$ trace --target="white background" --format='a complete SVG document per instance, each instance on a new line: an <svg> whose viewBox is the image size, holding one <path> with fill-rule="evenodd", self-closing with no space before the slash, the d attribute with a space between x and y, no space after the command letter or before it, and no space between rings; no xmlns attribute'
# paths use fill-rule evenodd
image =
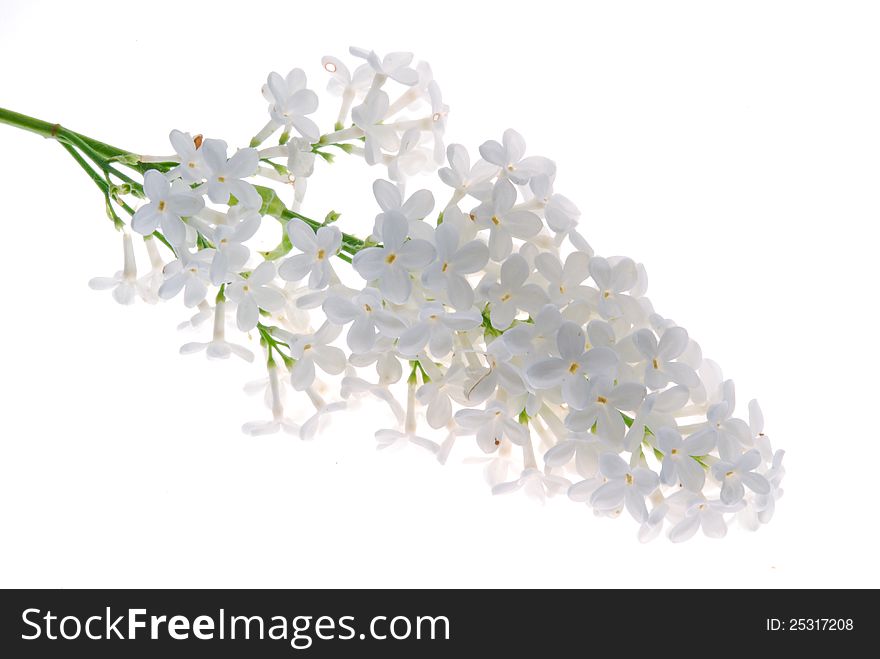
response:
<svg viewBox="0 0 880 659"><path fill-rule="evenodd" d="M655 308L684 326L737 383L738 399L760 398L775 445L787 449L786 493L771 524L753 535L735 527L724 541L638 544L631 519L605 520L562 498L541 506L521 496L490 497L477 466L461 464L461 449L443 469L421 450L376 453L372 432L389 421L377 407L351 413L311 444L284 435L255 439L239 434L240 423L265 415L261 403L240 391L261 367L177 356L180 343L201 338L174 329L187 314L181 303L123 308L85 286L89 278L118 270L121 251L96 190L56 143L0 125L3 302L0 476L0 586L251 586L256 587L465 586L880 586L877 563L876 268L880 163L880 20L874 3L840 2L466 2L241 2L57 3L3 0L0 8L0 104L140 152L166 152L170 128L205 133L242 147L267 118L260 87L269 71L303 67L325 103L322 128L335 112L323 93L322 54L344 55L349 44L387 50L410 50L431 63L451 110L447 138L472 148L514 126L525 136L531 151L558 162L557 189L578 202L584 233L600 254L626 254L647 264ZM326 200L307 208L316 216L334 207L353 231L364 233L376 211L368 185L381 174L351 160L319 171Z"/></svg>

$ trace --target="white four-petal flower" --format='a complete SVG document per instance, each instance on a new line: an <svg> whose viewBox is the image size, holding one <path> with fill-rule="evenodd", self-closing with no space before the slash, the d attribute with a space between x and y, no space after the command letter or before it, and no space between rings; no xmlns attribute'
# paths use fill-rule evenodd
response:
<svg viewBox="0 0 880 659"><path fill-rule="evenodd" d="M186 227L182 219L197 214L204 206L204 200L180 180L170 183L162 173L152 169L145 172L143 188L149 202L138 209L132 218L132 230L147 236L160 228L167 239L174 245L182 246L186 238Z"/></svg>
<svg viewBox="0 0 880 659"><path fill-rule="evenodd" d="M524 158L526 147L525 141L519 133L512 129L508 129L504 132L501 144L494 140L489 140L480 146L480 154L486 161L501 168L501 174L514 183L525 184L534 176L542 174L555 175L555 167L551 161L542 157L534 157Z"/></svg>
<svg viewBox="0 0 880 659"><path fill-rule="evenodd" d="M227 159L227 145L223 140L206 139L200 148L208 171L206 189L209 199L215 203L228 203L231 195L247 208L260 209L261 199L253 185L243 179L256 173L259 162L258 150L251 148L240 149L231 157Z"/></svg>
<svg viewBox="0 0 880 659"><path fill-rule="evenodd" d="M479 272L486 264L489 258L488 249L484 243L475 240L461 244L459 231L453 224L444 222L434 232L437 258L426 267L422 275L422 282L426 288L435 292L445 292L449 303L458 310L469 310L474 305L474 292L466 276Z"/></svg>
<svg viewBox="0 0 880 659"><path fill-rule="evenodd" d="M510 255L513 247L512 238L524 240L534 237L540 232L542 224L540 218L533 212L526 210L519 210L515 208L517 193L511 182L505 179L499 179L495 184L490 198L473 211L480 228L489 230L489 249L491 258L496 261L502 261Z"/></svg>
<svg viewBox="0 0 880 659"><path fill-rule="evenodd" d="M378 281L379 288L386 299L397 304L406 302L412 290L411 272L426 267L435 257L435 250L431 243L421 239L407 239L408 225L405 217L401 213L390 212L385 217L382 228L382 246L363 249L356 254L353 260L354 269L367 281Z"/></svg>
<svg viewBox="0 0 880 659"><path fill-rule="evenodd" d="M693 491L701 491L705 481L705 472L703 466L696 460L707 455L714 448L713 439L710 435L694 436L682 439L681 435L675 428L663 427L655 431L659 448L663 453L662 466L660 474L661 482L667 485L674 485L680 482L685 487Z"/></svg>
<svg viewBox="0 0 880 659"><path fill-rule="evenodd" d="M342 241L342 235L338 228L331 226L322 226L315 231L301 220L294 218L289 221L286 230L292 245L303 252L290 257L283 261L278 270L279 277L288 281L298 281L309 275L309 288L316 290L324 289L330 284L335 274L329 260L339 252Z"/></svg>
<svg viewBox="0 0 880 659"><path fill-rule="evenodd" d="M306 88L307 80L305 73L300 68L294 68L285 78L275 72L269 74L263 95L270 101L270 114L272 118L278 125L284 126L289 130L292 126L304 137L313 142L318 140L320 131L315 123L306 116L315 112L318 106L318 97L313 91Z"/></svg>
<svg viewBox="0 0 880 659"><path fill-rule="evenodd" d="M590 498L591 506L600 511L610 511L624 506L636 521L641 523L647 520L648 512L644 499L658 487L659 481L657 474L644 467L631 468L619 455L612 453L604 453L599 458L599 470L607 481L593 492Z"/></svg>
<svg viewBox="0 0 880 659"><path fill-rule="evenodd" d="M699 385L699 379L696 373L689 365L675 360L680 357L688 347L689 339L687 331L680 327L670 327L663 332L659 342L651 329L641 329L634 333L633 340L636 347L640 352L646 363L644 376L645 384L651 389L663 389L671 382L688 387L695 387Z"/></svg>
<svg viewBox="0 0 880 659"><path fill-rule="evenodd" d="M752 449L741 455L733 462L722 460L712 465L712 476L721 483L721 501L728 505L736 504L742 499L745 493L744 486L760 495L770 494L770 484L764 476L753 471L761 464L761 458L758 450Z"/></svg>
<svg viewBox="0 0 880 659"><path fill-rule="evenodd" d="M238 328L242 331L249 331L258 325L260 309L271 312L278 311L285 305L285 296L271 284L275 278L276 270L274 263L270 261L265 261L258 266L246 277L241 277L227 285L226 290L227 297L237 303L236 317Z"/></svg>
<svg viewBox="0 0 880 659"><path fill-rule="evenodd" d="M594 377L598 375L611 376L615 373L618 360L617 354L608 347L586 348L586 334L578 324L566 320L558 329L556 340L559 357L549 357L535 362L527 369L527 376L531 384L541 390L561 386L564 402L575 409L582 410L588 405L590 396L590 387L586 376Z"/></svg>

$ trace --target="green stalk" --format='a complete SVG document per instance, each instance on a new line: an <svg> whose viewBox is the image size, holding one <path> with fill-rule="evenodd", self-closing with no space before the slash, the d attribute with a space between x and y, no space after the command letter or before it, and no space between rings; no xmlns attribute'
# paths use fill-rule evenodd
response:
<svg viewBox="0 0 880 659"><path fill-rule="evenodd" d="M57 123L52 123L0 107L0 122L59 142L85 171L102 192L106 199L110 199L111 182L109 178L105 179L83 158L83 154L92 161L107 177L112 176L128 184L136 191L142 192L142 185L110 164L115 160L141 173L149 169L167 170L176 163L138 163L136 154L66 128ZM298 218L316 230L325 224L291 210L277 200L266 212L284 220ZM342 233L342 251L336 256L351 264L351 257L366 246L366 242L348 233ZM134 212L123 200L113 198L130 216ZM269 189L256 186L265 199ZM164 244L170 248L164 237L157 233L156 237Z"/></svg>
<svg viewBox="0 0 880 659"><path fill-rule="evenodd" d="M76 140L80 140L89 146L93 150L106 157L114 157L129 154L130 152L70 130L56 123L52 123L0 107L0 122L12 126L35 133L49 139L54 139L67 137Z"/></svg>
<svg viewBox="0 0 880 659"><path fill-rule="evenodd" d="M109 196L109 185L88 163L73 147L65 142L60 142L61 146L68 152L99 188L105 196Z"/></svg>

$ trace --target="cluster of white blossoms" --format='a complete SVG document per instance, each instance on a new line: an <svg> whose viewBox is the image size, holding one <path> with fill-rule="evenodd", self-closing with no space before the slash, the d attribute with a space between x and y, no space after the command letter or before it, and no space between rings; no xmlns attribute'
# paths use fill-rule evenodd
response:
<svg viewBox="0 0 880 659"><path fill-rule="evenodd" d="M411 442L445 462L456 444L465 444L486 456L486 475L495 494L523 490L536 497L559 495L587 505L599 516L629 515L640 525L639 538L652 539L665 527L674 542L698 533L720 538L734 517L753 529L771 519L783 476L782 451L773 452L757 402L748 404L748 421L736 417L734 386L682 327L656 313L646 295L645 267L624 256L598 257L576 228L580 214L574 203L554 190L555 162L527 154L526 143L514 129L480 145L478 157L459 144L444 143L448 109L426 63L413 66L410 53L378 54L353 47L354 69L332 56L322 59L330 92L341 99L333 131L323 133L311 118L319 103L302 70L270 74L264 89L270 119L248 146L230 153L225 141L174 131L170 137L175 156L138 158L144 174L142 199L129 228L145 238L152 266L146 277L138 277L130 232L123 228L124 268L113 278L92 280L94 288L112 288L117 302L181 298L197 311L187 325L206 328L207 341L185 344L180 352L254 360L253 349L262 353L269 418L243 425L254 436L283 430L309 440L331 415L368 396L388 405L389 427L374 432L380 447ZM338 229L334 212L319 221L303 214L308 180L334 151L363 159L381 173L372 187L379 210L369 235L359 239ZM429 189L406 190L413 176L436 173L449 199L440 207ZM283 235L276 248L258 252L247 244L267 222ZM305 396L315 413L306 420L285 415L293 396ZM278 182L293 191L291 206L284 205ZM163 263L159 241L174 255ZM278 144L259 148L277 132Z"/></svg>

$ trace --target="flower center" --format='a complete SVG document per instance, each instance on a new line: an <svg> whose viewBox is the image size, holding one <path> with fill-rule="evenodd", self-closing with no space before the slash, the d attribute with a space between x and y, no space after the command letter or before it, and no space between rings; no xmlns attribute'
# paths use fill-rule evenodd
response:
<svg viewBox="0 0 880 659"><path fill-rule="evenodd" d="M580 365L576 362L572 362L569 367L568 371L572 374L576 373L580 367Z"/></svg>
<svg viewBox="0 0 880 659"><path fill-rule="evenodd" d="M393 253L389 253L385 260L388 265L392 264L396 261L397 257L397 255Z"/></svg>
<svg viewBox="0 0 880 659"><path fill-rule="evenodd" d="M672 450L671 448L670 454L673 456L678 455L679 451L678 449L673 448Z"/></svg>
<svg viewBox="0 0 880 659"><path fill-rule="evenodd" d="M312 346L313 345L309 344L305 344L303 347L303 351L311 350Z"/></svg>
<svg viewBox="0 0 880 659"><path fill-rule="evenodd" d="M659 370L659 363L657 359L656 358L652 360L653 369L654 368L655 370Z"/></svg>
<svg viewBox="0 0 880 659"><path fill-rule="evenodd" d="M245 292L249 292L250 290L250 288L246 283L243 287L243 291Z"/></svg>
<svg viewBox="0 0 880 659"><path fill-rule="evenodd" d="M601 404L606 404L608 401L609 400L605 397L600 395L597 398L597 402Z"/></svg>
<svg viewBox="0 0 880 659"><path fill-rule="evenodd" d="M201 134L196 134L198 135L194 136L193 141L195 149L199 149L202 145L203 141L203 135Z"/></svg>
<svg viewBox="0 0 880 659"><path fill-rule="evenodd" d="M197 163L194 161L189 161L188 163L188 167L191 169L195 169L197 167Z"/></svg>
<svg viewBox="0 0 880 659"><path fill-rule="evenodd" d="M225 176L218 176L217 179L218 182L223 183L224 183L226 179Z"/></svg>
<svg viewBox="0 0 880 659"><path fill-rule="evenodd" d="M607 290L603 292L603 298L607 299L610 298L611 294L611 292Z"/></svg>
<svg viewBox="0 0 880 659"><path fill-rule="evenodd" d="M166 206L166 201L162 200L160 200L158 204L158 209L161 213L165 210Z"/></svg>
<svg viewBox="0 0 880 659"><path fill-rule="evenodd" d="M324 249L319 249L316 255L317 260L322 260L324 259L326 254Z"/></svg>
<svg viewBox="0 0 880 659"><path fill-rule="evenodd" d="M372 307L368 304L364 304L364 310L369 313L370 312L372 312Z"/></svg>
<svg viewBox="0 0 880 659"><path fill-rule="evenodd" d="M493 215L491 218L492 223L497 226L500 225L500 219L496 216L498 215Z"/></svg>
<svg viewBox="0 0 880 659"><path fill-rule="evenodd" d="M510 300L512 296L510 293L505 293L500 299L501 302L506 302Z"/></svg>
<svg viewBox="0 0 880 659"><path fill-rule="evenodd" d="M733 476L735 472L732 470L725 472L725 477L729 478Z"/></svg>
<svg viewBox="0 0 880 659"><path fill-rule="evenodd" d="M444 262L440 271L445 273L447 271L449 266L448 262Z"/></svg>
<svg viewBox="0 0 880 659"><path fill-rule="evenodd" d="M629 473L628 472L625 476L625 481L626 485L630 486L633 485L634 481L633 476Z"/></svg>

